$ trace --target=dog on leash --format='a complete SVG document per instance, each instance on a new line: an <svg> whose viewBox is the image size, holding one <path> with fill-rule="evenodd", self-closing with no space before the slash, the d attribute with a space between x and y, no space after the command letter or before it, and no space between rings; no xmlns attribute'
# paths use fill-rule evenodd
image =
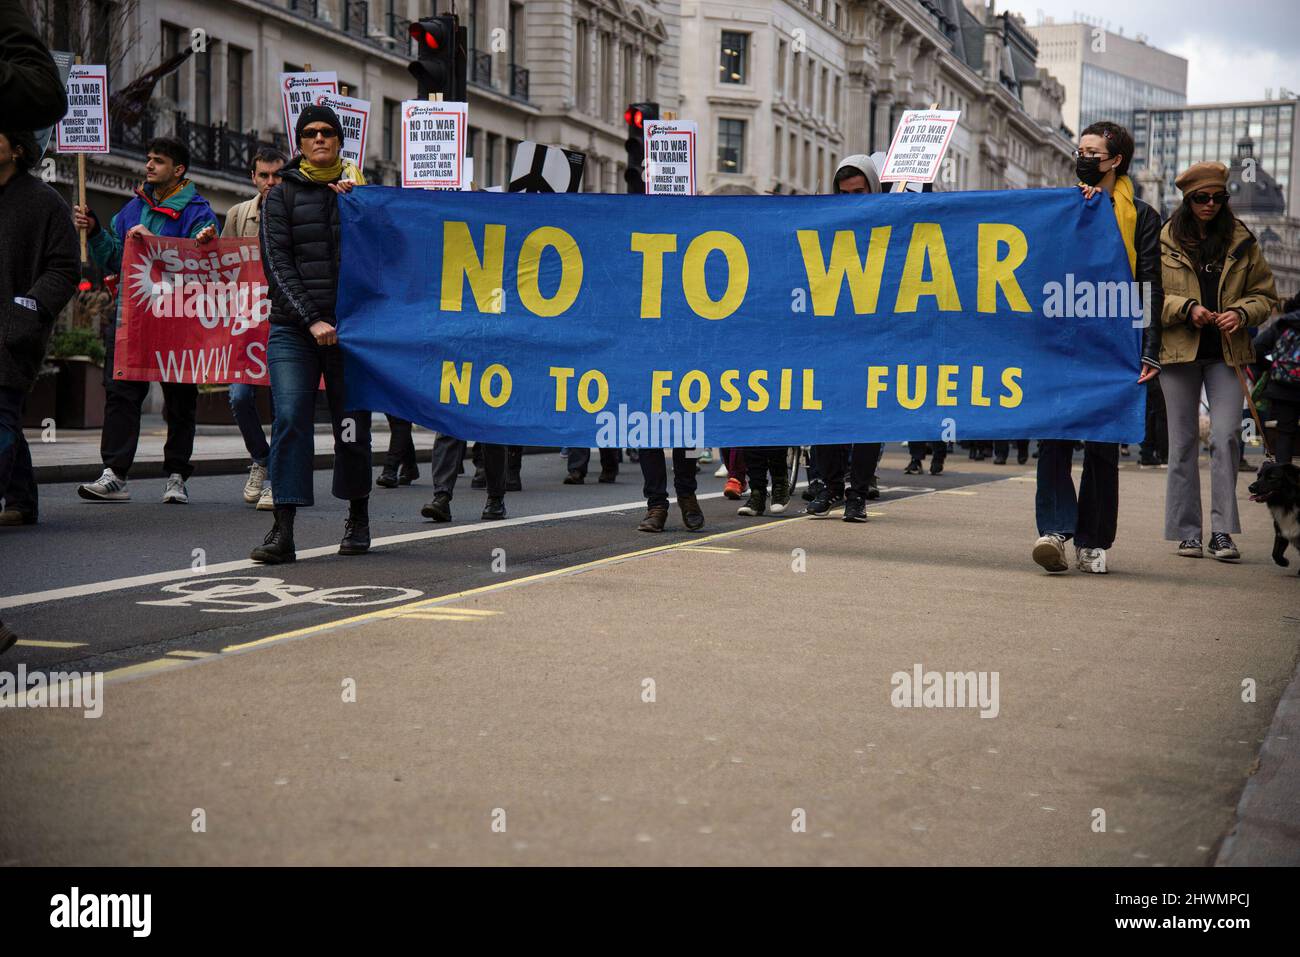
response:
<svg viewBox="0 0 1300 957"><path fill-rule="evenodd" d="M1275 537L1272 552L1272 560L1280 566L1286 567L1290 564L1285 554L1287 543L1300 554L1300 468L1293 464L1265 462L1260 469L1256 480L1248 488L1252 501L1266 503L1274 521Z"/></svg>

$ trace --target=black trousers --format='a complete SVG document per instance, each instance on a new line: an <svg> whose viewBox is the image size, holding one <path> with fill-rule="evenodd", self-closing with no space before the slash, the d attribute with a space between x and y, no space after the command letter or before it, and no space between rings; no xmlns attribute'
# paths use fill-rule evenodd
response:
<svg viewBox="0 0 1300 957"><path fill-rule="evenodd" d="M1009 454L1010 444L1009 440L994 440L993 445L994 456L1005 457ZM1019 456L1028 458L1029 450L1029 440L1016 440L1017 451Z"/></svg>
<svg viewBox="0 0 1300 957"><path fill-rule="evenodd" d="M1284 401L1270 398L1272 416L1277 422L1274 447L1275 461L1284 464L1290 463L1294 460L1296 438L1300 413L1300 403Z"/></svg>
<svg viewBox="0 0 1300 957"><path fill-rule="evenodd" d="M570 447L567 467L569 471L576 471L585 478L589 467L591 456L591 448ZM602 471L618 472L618 448L599 448L599 455Z"/></svg>
<svg viewBox="0 0 1300 957"><path fill-rule="evenodd" d="M644 480L643 493L649 507L668 506L666 459L663 449L642 449L639 456L639 463ZM677 495L694 494L697 490L697 459L687 457L687 449L677 448L672 450L674 474L674 487Z"/></svg>
<svg viewBox="0 0 1300 957"><path fill-rule="evenodd" d="M850 471L848 486L851 495L863 498L875 477L877 464L882 450L882 443L856 443L815 446L819 472L829 491L834 495L845 492L845 472Z"/></svg>
<svg viewBox="0 0 1300 957"><path fill-rule="evenodd" d="M454 488L467 445L465 441L439 433L436 437L432 453L432 479L435 493L454 494ZM476 443L475 453L481 460L486 473L488 497L500 498L505 496L507 446L496 444Z"/></svg>
<svg viewBox="0 0 1300 957"><path fill-rule="evenodd" d="M909 453L914 460L921 461L925 458L928 450L932 455L934 463L942 463L946 460L947 450L946 442L939 441L923 442L908 442Z"/></svg>
<svg viewBox="0 0 1300 957"><path fill-rule="evenodd" d="M1041 442L1037 468L1036 517L1039 534L1058 533L1073 538L1080 547L1108 549L1113 545L1117 529L1119 493L1119 445L1112 443L1086 442L1080 484L1076 495L1071 472L1075 444L1068 440L1045 440Z"/></svg>
<svg viewBox="0 0 1300 957"><path fill-rule="evenodd" d="M1145 436L1140 448L1140 454L1143 459L1168 462L1168 428L1167 415L1162 388L1157 378L1149 381L1147 385L1145 412Z"/></svg>
<svg viewBox="0 0 1300 957"><path fill-rule="evenodd" d="M101 456L104 466L110 468L122 479L126 479L132 467L138 446L142 408L149 391L149 382L112 381L106 384L105 416L101 434ZM196 429L197 386L192 384L162 383L167 436L164 448L163 475L178 473L187 480L194 470L191 460Z"/></svg>
<svg viewBox="0 0 1300 957"><path fill-rule="evenodd" d="M775 483L777 476L788 482L787 447L750 447L743 450L746 470L751 487L758 492L766 492L769 473Z"/></svg>
<svg viewBox="0 0 1300 957"><path fill-rule="evenodd" d="M416 468L416 454L412 436L412 423L390 415L386 415L390 430L390 440L385 459L385 468L395 470L401 467Z"/></svg>

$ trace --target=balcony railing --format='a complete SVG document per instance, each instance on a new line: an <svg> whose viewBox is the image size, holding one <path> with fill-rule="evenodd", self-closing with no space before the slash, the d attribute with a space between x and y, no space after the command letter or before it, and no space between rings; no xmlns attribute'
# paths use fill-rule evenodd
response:
<svg viewBox="0 0 1300 957"><path fill-rule="evenodd" d="M197 170L219 172L245 178L252 166L252 159L259 147L272 144L284 151L288 140L283 132L263 137L256 130L244 132L231 129L224 124L211 125L194 122L178 111L151 109L145 112L137 122L130 124L114 122L111 134L114 149L144 154L150 141L159 136L174 136L187 146L191 155L192 166Z"/></svg>
<svg viewBox="0 0 1300 957"><path fill-rule="evenodd" d="M491 53L470 49L469 54L469 81L488 87L493 86Z"/></svg>
<svg viewBox="0 0 1300 957"><path fill-rule="evenodd" d="M529 70L512 63L509 68L510 84L510 96L525 100L529 99Z"/></svg>

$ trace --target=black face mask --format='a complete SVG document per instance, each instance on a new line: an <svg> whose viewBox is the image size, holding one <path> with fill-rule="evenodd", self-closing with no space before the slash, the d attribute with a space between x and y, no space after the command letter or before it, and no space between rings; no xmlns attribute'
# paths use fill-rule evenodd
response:
<svg viewBox="0 0 1300 957"><path fill-rule="evenodd" d="M1076 174L1080 182L1090 186L1097 186L1109 171L1104 172L1099 169L1101 158L1097 157L1080 156L1076 160Z"/></svg>

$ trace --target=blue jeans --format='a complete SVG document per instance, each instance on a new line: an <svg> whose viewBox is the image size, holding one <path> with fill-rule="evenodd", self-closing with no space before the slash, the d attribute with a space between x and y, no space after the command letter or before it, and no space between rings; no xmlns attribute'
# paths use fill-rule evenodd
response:
<svg viewBox="0 0 1300 957"><path fill-rule="evenodd" d="M255 387L244 383L236 383L229 386L229 401L232 415L239 428L249 454L254 463L266 467L270 452L257 411Z"/></svg>
<svg viewBox="0 0 1300 957"><path fill-rule="evenodd" d="M1037 464L1036 518L1039 535L1060 534L1073 539L1079 547L1109 549L1113 544L1116 533L1118 512L1118 472L1119 450L1117 444L1085 442L1082 474L1077 498L1071 473L1074 443L1067 440L1043 440Z"/></svg>
<svg viewBox="0 0 1300 957"><path fill-rule="evenodd" d="M38 515L38 496L29 447L22 430L22 415L27 393L18 389L0 388L0 498L4 499L6 509L16 510L33 519Z"/></svg>
<svg viewBox="0 0 1300 957"><path fill-rule="evenodd" d="M304 327L273 324L269 335L268 354L273 403L275 411L270 448L270 472L274 479L274 497L276 506L313 506L314 408L320 377L324 375L334 437L334 460L332 493L336 498L350 500L367 496L371 488L371 412L346 410L343 359L339 345L320 347Z"/></svg>

